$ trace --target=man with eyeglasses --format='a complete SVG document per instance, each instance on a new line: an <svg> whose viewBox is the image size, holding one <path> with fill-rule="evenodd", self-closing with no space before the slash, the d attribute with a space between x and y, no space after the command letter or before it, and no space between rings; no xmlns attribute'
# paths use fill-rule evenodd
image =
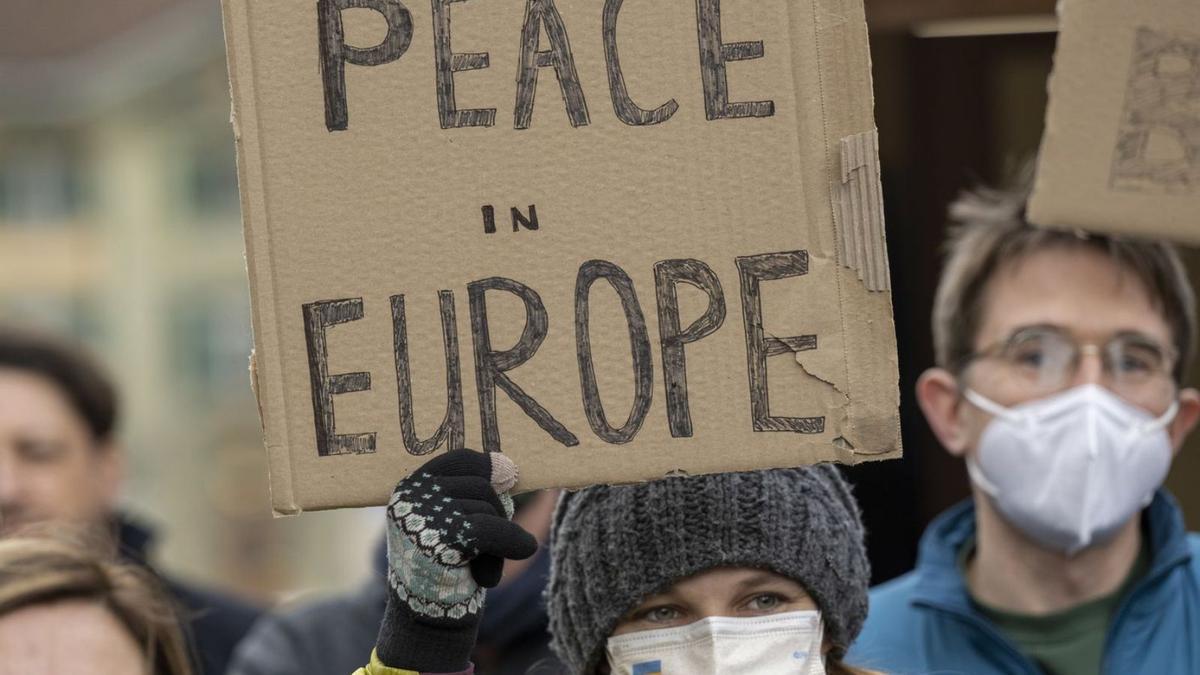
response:
<svg viewBox="0 0 1200 675"><path fill-rule="evenodd" d="M1161 487L1175 454L1200 416L1200 392L1180 385L1193 354L1197 326L1194 294L1176 252L1169 244L1038 229L1024 221L1025 192L990 192L965 196L950 211L960 225L951 240L934 310L933 327L938 366L922 374L916 397L935 434L950 453L966 460L974 497L940 516L923 535L917 570L873 590L868 622L848 661L899 675L932 673L1062 675L1200 673L1200 537L1187 534L1178 505Z"/></svg>

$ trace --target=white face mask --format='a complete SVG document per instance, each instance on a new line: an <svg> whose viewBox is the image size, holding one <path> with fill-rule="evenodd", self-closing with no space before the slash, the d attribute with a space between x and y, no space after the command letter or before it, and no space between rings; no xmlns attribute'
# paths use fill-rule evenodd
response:
<svg viewBox="0 0 1200 675"><path fill-rule="evenodd" d="M752 673L756 675L825 675L822 651L823 629L819 611L799 611L751 618L709 617L681 627L642 631L609 638L607 642L608 661L613 675L738 675Z"/></svg>
<svg viewBox="0 0 1200 675"><path fill-rule="evenodd" d="M969 389L964 394L971 403L995 416L982 433L975 462L968 458L967 467L972 480L988 496L1005 520L1047 549L1071 554L1106 541L1152 500L1154 493L1166 477L1174 453L1166 428L1178 410L1177 401L1157 420L1099 385L1090 384L1076 387L1058 395L1006 409Z"/></svg>

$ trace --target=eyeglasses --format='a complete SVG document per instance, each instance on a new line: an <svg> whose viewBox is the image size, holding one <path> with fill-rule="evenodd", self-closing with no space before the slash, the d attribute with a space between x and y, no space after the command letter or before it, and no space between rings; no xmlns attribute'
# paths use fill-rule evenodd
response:
<svg viewBox="0 0 1200 675"><path fill-rule="evenodd" d="M960 367L965 376L972 364L985 360L994 362L997 367L990 377L1000 379L993 384L1001 386L1019 386L1035 396L1049 395L1068 388L1076 379L1084 354L1097 354L1101 359L1106 385L1126 400L1154 402L1164 394L1170 397L1173 384L1171 372L1177 357L1174 349L1164 345L1153 338L1138 332L1120 332L1103 344L1081 343L1063 329L1053 326L1033 326L1017 330L1007 338L965 358Z"/></svg>

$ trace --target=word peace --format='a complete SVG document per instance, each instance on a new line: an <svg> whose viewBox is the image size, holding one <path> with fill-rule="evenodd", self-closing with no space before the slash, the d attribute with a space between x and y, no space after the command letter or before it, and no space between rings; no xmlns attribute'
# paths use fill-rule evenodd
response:
<svg viewBox="0 0 1200 675"><path fill-rule="evenodd" d="M318 0L319 40L326 126L329 131L347 130L348 116L345 65L376 66L394 62L406 53L412 41L414 26L412 14L400 0ZM589 125L590 118L564 21L552 0L527 0L521 37L516 99L514 107L514 129L527 129L531 122L539 69L550 67L555 71L570 123L575 127ZM762 41L723 43L721 36L720 0L696 0L698 47L707 120L774 116L774 101L728 102L726 62L759 59L765 54ZM489 68L489 53L457 53L452 51L450 4L467 0L432 0L436 91L441 129L495 126L496 108L459 109L456 104L454 73ZM652 109L641 108L628 94L617 48L617 19L624 0L605 0L603 7L601 39L604 51L610 94L616 116L625 124L635 126L655 125L670 119L679 107L674 98ZM387 34L378 45L367 48L346 45L341 11L351 8L367 8L379 12L387 22ZM544 25L549 50L537 50Z"/></svg>

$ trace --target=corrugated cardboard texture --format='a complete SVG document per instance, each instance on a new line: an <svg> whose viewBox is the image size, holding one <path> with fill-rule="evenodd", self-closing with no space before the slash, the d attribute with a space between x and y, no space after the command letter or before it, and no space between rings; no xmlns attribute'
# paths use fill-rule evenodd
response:
<svg viewBox="0 0 1200 675"><path fill-rule="evenodd" d="M631 3L573 0L397 2L393 0L224 0L257 355L255 368L277 513L383 503L397 479L450 444L506 452L521 467L521 489L647 480L675 472L700 473L900 456L896 357L878 193L868 47L861 0L673 0ZM849 227L860 239L849 249L840 237Z"/></svg>
<svg viewBox="0 0 1200 675"><path fill-rule="evenodd" d="M838 192L838 225L841 244L839 253L843 264L857 270L859 278L870 291L890 290L890 274L887 257L878 153L878 133L866 132L841 139L842 177Z"/></svg>
<svg viewBox="0 0 1200 675"><path fill-rule="evenodd" d="M1193 0L1064 0L1060 5L1061 30L1050 87L1050 101L1035 191L1030 206L1030 218L1038 224L1168 238L1200 244L1200 4Z"/></svg>

